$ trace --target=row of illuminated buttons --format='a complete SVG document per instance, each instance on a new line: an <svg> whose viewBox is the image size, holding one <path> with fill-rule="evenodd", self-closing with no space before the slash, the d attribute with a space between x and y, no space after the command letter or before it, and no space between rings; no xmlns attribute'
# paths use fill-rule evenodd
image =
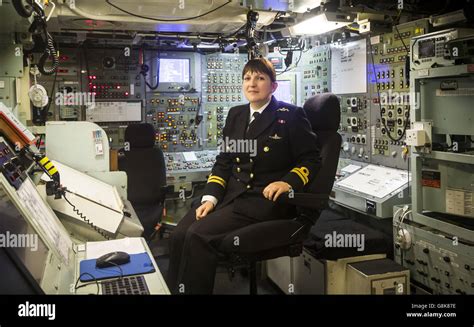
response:
<svg viewBox="0 0 474 327"><path fill-rule="evenodd" d="M242 87L240 86L208 86L207 91L209 93L239 93L242 91Z"/></svg>
<svg viewBox="0 0 474 327"><path fill-rule="evenodd" d="M100 76L94 75L90 75L88 76L89 80L102 80L106 79L111 80L129 80L129 76L123 76L125 75L119 76L106 76L98 75Z"/></svg>
<svg viewBox="0 0 474 327"><path fill-rule="evenodd" d="M391 57L389 58L383 58L378 61L381 63L394 63L396 59L395 57ZM406 56L398 56L398 61L404 61L406 58Z"/></svg>
<svg viewBox="0 0 474 327"><path fill-rule="evenodd" d="M393 113L391 112L388 113L389 118L388 122L389 126L393 126L395 124L395 120L391 119L392 117L393 119ZM396 123L400 126L405 125L405 120L402 118L397 118ZM404 118L409 118L409 112L405 112ZM381 118L382 122L383 123L385 124L387 122L386 118Z"/></svg>
<svg viewBox="0 0 474 327"><path fill-rule="evenodd" d="M230 72L224 73L216 73L211 72L209 73L208 74L208 78L213 78L217 77L221 78L225 77L226 78L232 77L230 78L241 78L241 74L240 72L238 73L234 72L228 73Z"/></svg>
<svg viewBox="0 0 474 327"><path fill-rule="evenodd" d="M190 102L194 104L200 103L199 102L199 98L184 97L183 99L168 99L167 101L168 105L184 105L186 101ZM155 100L156 103L158 103L158 99L151 99L154 100ZM164 103L163 102L160 98L160 103ZM155 103L152 101L151 101L151 103Z"/></svg>
<svg viewBox="0 0 474 327"><path fill-rule="evenodd" d="M393 110L389 110L388 112L387 110L387 114L389 118L392 118L394 116L394 112ZM383 108L381 111L382 116L383 115L386 113Z"/></svg>
<svg viewBox="0 0 474 327"><path fill-rule="evenodd" d="M395 82L389 82L383 83L383 82L381 83L377 83L377 88L378 90L383 89L381 90L390 89L395 89ZM399 88L409 88L409 84L404 84L403 81L400 81L399 86Z"/></svg>
<svg viewBox="0 0 474 327"><path fill-rule="evenodd" d="M225 78L225 79L221 77L222 78L213 77L215 78L208 78L207 81L208 84L218 84L216 83L223 84L223 83L230 84L238 84L240 85L242 83L241 78L236 79L234 78L228 79L230 78Z"/></svg>
<svg viewBox="0 0 474 327"><path fill-rule="evenodd" d="M401 136L403 133L403 128L398 128L397 131L398 136ZM384 136L387 132L385 128L382 128L381 131ZM393 128L389 128L390 132L393 132L394 130Z"/></svg>
<svg viewBox="0 0 474 327"><path fill-rule="evenodd" d="M216 119L217 121L218 122L222 122L224 120L223 115L217 115ZM210 121L212 120L212 115L208 115L207 120Z"/></svg>
<svg viewBox="0 0 474 327"><path fill-rule="evenodd" d="M398 126L403 126L405 124L405 120L401 118L398 118L396 122ZM394 120L389 120L389 126L394 124ZM382 123L386 124L385 123L388 121L384 118L382 118Z"/></svg>
<svg viewBox="0 0 474 327"><path fill-rule="evenodd" d="M173 140L172 145L180 145L186 148L191 148L195 146L196 143L197 145L197 141L195 141L191 143L180 144L176 141L174 141ZM161 148L165 150L168 149L168 144L159 142L159 144L161 147Z"/></svg>
<svg viewBox="0 0 474 327"><path fill-rule="evenodd" d="M395 141L391 140L390 143L388 140L376 139L374 140L374 144L379 145L394 145L401 146L406 144L405 142L401 141Z"/></svg>
<svg viewBox="0 0 474 327"><path fill-rule="evenodd" d="M395 76L395 71L393 68L391 72L388 70L385 72L386 71L381 71L377 72L377 78L380 79L380 78L384 79L385 77L389 78L390 77L394 78Z"/></svg>
<svg viewBox="0 0 474 327"><path fill-rule="evenodd" d="M397 112L399 115L403 114L403 108L401 107L400 106L397 110ZM393 111L390 111L394 109L394 106L389 106L389 112L388 110L389 115L393 115ZM387 111L385 107L382 107L381 112L382 115L384 115ZM407 112L408 114L408 106L405 106L406 110L405 108L405 116Z"/></svg>
<svg viewBox="0 0 474 327"><path fill-rule="evenodd" d="M165 119L163 115L159 114L155 117L154 118L152 114L150 114L148 115L149 119L150 117L154 119L152 120L161 119ZM175 123L176 120L173 118L177 118L175 117L169 116L166 118L166 122L170 122ZM180 116L178 122L183 121L184 117L185 116Z"/></svg>
<svg viewBox="0 0 474 327"><path fill-rule="evenodd" d="M382 112L385 112L385 109L391 110L395 109L396 105L389 105L386 107L382 107ZM403 103L409 103L409 98L407 95L407 97L403 99ZM397 106L398 108L397 110L400 115L401 113L402 106ZM409 109L409 105L405 105L404 107L405 109Z"/></svg>
<svg viewBox="0 0 474 327"><path fill-rule="evenodd" d="M391 54L391 53L395 53L404 51L408 50L403 46L399 46L401 47L391 48L387 49L386 53ZM380 51L380 55L383 55L383 51Z"/></svg>
<svg viewBox="0 0 474 327"><path fill-rule="evenodd" d="M96 85L96 84L89 83L89 88L90 90L103 89L121 89L122 87L126 87L129 85L126 83L109 83L109 85L105 84Z"/></svg>
<svg viewBox="0 0 474 327"><path fill-rule="evenodd" d="M315 85L311 85L311 86L306 85L304 88L305 90L309 90L311 88L313 90L322 88L321 87L321 85L319 84ZM328 84L327 82L323 82L323 85L327 85Z"/></svg>
<svg viewBox="0 0 474 327"><path fill-rule="evenodd" d="M317 94L320 94L329 92L329 89L328 88L324 88L324 89L316 91L308 92L305 93L305 99L304 97L303 101L306 101L309 97L314 96Z"/></svg>
<svg viewBox="0 0 474 327"><path fill-rule="evenodd" d="M176 141L176 137L173 136L175 135L169 135L165 133L155 136L155 140L160 141ZM184 137L180 137L179 140L182 141L190 140L192 141L196 141L196 136L197 135L193 134L188 136L187 135Z"/></svg>
<svg viewBox="0 0 474 327"><path fill-rule="evenodd" d="M323 72L322 76L319 74L309 74L303 75L303 79L320 78L325 77L327 76L327 72Z"/></svg>
<svg viewBox="0 0 474 327"><path fill-rule="evenodd" d="M328 61L328 58L319 58L321 59L311 60L309 62L310 65L318 63L322 63Z"/></svg>
<svg viewBox="0 0 474 327"><path fill-rule="evenodd" d="M408 32L404 32L399 34L398 33L394 35L395 40L397 40L401 37L402 38L406 38L411 36L411 31L406 31Z"/></svg>
<svg viewBox="0 0 474 327"><path fill-rule="evenodd" d="M212 167L213 165L213 163L203 164L195 164L193 163L192 165L184 166L182 166L168 165L167 168L168 171L179 170L199 169L207 169Z"/></svg>
<svg viewBox="0 0 474 327"><path fill-rule="evenodd" d="M218 64L212 65L208 64L207 67L209 69L223 69L227 70L230 69L234 69L238 71L241 71L243 67L243 64L238 64L239 63L235 64L228 64L224 66L223 64Z"/></svg>
<svg viewBox="0 0 474 327"><path fill-rule="evenodd" d="M348 143L349 142L356 143L360 143L365 144L366 142L366 138L367 137L363 136L358 135L357 137L355 136L350 137L352 138L347 138Z"/></svg>
<svg viewBox="0 0 474 327"><path fill-rule="evenodd" d="M219 96L221 97L215 96L208 95L207 100L209 102L221 102L225 101L230 102L230 101L234 102L238 102L242 101L242 99L241 95L235 96L237 95L232 95L232 97L231 97L228 95L224 97L225 96Z"/></svg>
<svg viewBox="0 0 474 327"><path fill-rule="evenodd" d="M127 92L121 93L123 92L106 93L96 92L92 92L93 95L97 98L108 98L112 99L123 98L127 98L129 97L129 93ZM140 97L137 93L137 98L139 98Z"/></svg>

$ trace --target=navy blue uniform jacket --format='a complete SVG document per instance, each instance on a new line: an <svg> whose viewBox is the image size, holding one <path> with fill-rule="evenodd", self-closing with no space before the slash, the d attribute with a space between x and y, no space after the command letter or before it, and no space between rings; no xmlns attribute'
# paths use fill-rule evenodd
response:
<svg viewBox="0 0 474 327"><path fill-rule="evenodd" d="M303 109L290 104L278 101L273 96L271 101L265 110L248 126L250 111L249 104L233 107L229 111L223 131L223 140L225 146L221 146L221 152L217 157L204 191L205 195L214 195L218 200L217 209L234 202L234 212L259 220L278 219L284 218L288 214L287 207L264 198L261 193L268 184L277 181L287 182L295 192L302 192L319 168L320 162L319 150L316 144L317 136L313 132ZM240 142L241 145L247 142L256 142L256 153L238 152L243 150L233 146Z"/></svg>

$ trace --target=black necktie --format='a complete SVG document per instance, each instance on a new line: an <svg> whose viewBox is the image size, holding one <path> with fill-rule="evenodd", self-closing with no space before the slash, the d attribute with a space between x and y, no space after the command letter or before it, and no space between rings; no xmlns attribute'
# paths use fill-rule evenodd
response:
<svg viewBox="0 0 474 327"><path fill-rule="evenodd" d="M253 124L260 114L259 112L254 112L252 116L253 118L249 124L249 127Z"/></svg>

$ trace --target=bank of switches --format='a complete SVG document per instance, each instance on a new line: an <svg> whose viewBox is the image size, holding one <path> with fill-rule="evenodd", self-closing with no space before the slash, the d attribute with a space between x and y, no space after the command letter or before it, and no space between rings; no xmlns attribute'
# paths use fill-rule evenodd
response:
<svg viewBox="0 0 474 327"><path fill-rule="evenodd" d="M181 172L194 171L199 170L210 171L215 162L215 158L219 152L216 150L204 150L206 151L188 152L178 152L170 153L172 152L165 153L165 158L167 170L169 172Z"/></svg>

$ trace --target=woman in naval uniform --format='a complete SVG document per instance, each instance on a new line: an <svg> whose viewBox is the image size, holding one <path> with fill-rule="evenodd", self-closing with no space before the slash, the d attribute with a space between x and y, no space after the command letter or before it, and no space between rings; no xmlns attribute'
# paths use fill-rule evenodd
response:
<svg viewBox="0 0 474 327"><path fill-rule="evenodd" d="M212 294L217 262L216 249L223 238L231 232L251 224L268 220L293 218L289 215L291 208L275 202L280 195L291 190L298 192L303 191L305 185L309 183L317 170L320 162L319 151L316 145L316 138L302 108L279 101L272 96L277 87L276 74L272 64L266 58L248 60L242 72L244 94L250 104L233 107L229 110L223 133L223 142L205 189L200 206L191 209L182 219L171 235L169 240L170 258L168 277L168 283L172 293L199 294Z"/></svg>

